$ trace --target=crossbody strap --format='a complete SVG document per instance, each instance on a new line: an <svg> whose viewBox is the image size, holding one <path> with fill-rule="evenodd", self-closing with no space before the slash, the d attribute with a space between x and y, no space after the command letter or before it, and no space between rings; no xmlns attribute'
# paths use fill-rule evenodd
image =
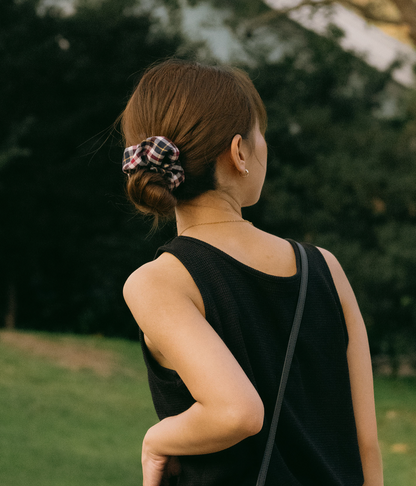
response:
<svg viewBox="0 0 416 486"><path fill-rule="evenodd" d="M302 319L307 290L308 278L308 260L306 252L300 243L295 242L299 249L301 258L301 279L298 300L285 358L274 412L266 445L265 451L257 481L256 486L263 486L265 483L272 453L275 440L278 423L286 386L298 335L300 326Z"/></svg>

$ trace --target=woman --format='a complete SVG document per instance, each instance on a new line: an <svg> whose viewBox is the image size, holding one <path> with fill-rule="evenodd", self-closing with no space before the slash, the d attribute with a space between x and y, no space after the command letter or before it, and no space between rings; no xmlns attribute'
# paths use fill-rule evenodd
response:
<svg viewBox="0 0 416 486"><path fill-rule="evenodd" d="M179 236L160 249L155 260L134 271L125 284L124 297L141 330L142 343L154 404L161 422L150 428L143 441L142 458L144 486L166 485L173 476L181 486L254 486L264 451L299 289L299 252L295 244L262 231L242 219L241 208L258 202L266 174L267 148L264 138L266 116L263 103L247 75L236 69L203 66L197 63L169 60L146 71L121 117L126 146L123 168L128 175L127 194L139 210L159 218L175 213ZM354 294L337 260L327 251L304 244L309 260L309 282L304 314L286 392L266 485L377 486L383 485L381 461L377 437L370 356L365 328Z"/></svg>

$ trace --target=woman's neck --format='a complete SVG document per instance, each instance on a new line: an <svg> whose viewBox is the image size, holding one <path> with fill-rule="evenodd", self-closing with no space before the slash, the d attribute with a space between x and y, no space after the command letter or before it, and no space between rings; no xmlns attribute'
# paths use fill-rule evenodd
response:
<svg viewBox="0 0 416 486"><path fill-rule="evenodd" d="M224 193L220 195L214 192L204 194L187 203L183 203L176 208L176 217L178 234L182 233L188 228L206 223L215 223L242 220L240 205L233 199Z"/></svg>

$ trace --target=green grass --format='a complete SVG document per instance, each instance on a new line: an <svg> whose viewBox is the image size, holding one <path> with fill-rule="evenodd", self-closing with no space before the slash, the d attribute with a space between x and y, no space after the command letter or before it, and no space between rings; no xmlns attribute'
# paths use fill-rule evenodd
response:
<svg viewBox="0 0 416 486"><path fill-rule="evenodd" d="M117 371L113 376L103 377L90 370L72 371L58 366L49 359L38 357L0 342L0 485L5 486L108 486L112 485L137 486L141 483L140 452L141 439L148 427L155 423L156 419L147 385L147 381L139 344L113 340L71 337L71 340L95 349L100 348L113 351L116 357ZM64 340L69 338L46 336L47 339Z"/></svg>
<svg viewBox="0 0 416 486"><path fill-rule="evenodd" d="M416 378L387 379L379 376L375 380L375 394L377 413L379 437L384 463L385 486L416 486Z"/></svg>
<svg viewBox="0 0 416 486"><path fill-rule="evenodd" d="M141 440L145 432L156 420L147 384L147 378L139 344L120 340L35 333L33 335L60 346L70 344L92 356L95 351L102 350L112 355L112 374L102 376L89 369L71 370L56 364L57 358L43 357L2 342L0 333L0 486L139 486L141 482L140 453ZM416 486L416 379L392 379L377 377L375 383L379 433L385 468L385 486Z"/></svg>

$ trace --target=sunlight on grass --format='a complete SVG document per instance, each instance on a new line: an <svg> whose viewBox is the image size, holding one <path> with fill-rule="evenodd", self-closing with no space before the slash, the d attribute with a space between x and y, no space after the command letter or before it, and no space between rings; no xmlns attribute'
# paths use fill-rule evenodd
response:
<svg viewBox="0 0 416 486"><path fill-rule="evenodd" d="M139 486L141 482L140 454L141 442L146 430L157 421L147 384L147 376L139 344L122 340L37 333L18 333L13 336L22 346L8 342L4 333L0 333L0 486ZM375 388L380 440L385 468L385 486L416 486L416 378L395 380L376 376Z"/></svg>

